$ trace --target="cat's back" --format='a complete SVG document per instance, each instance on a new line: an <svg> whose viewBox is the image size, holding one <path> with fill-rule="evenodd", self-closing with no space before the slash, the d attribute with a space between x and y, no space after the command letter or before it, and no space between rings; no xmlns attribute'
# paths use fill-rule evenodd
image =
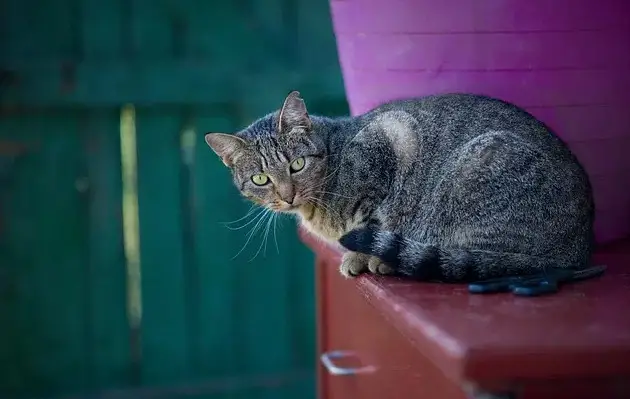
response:
<svg viewBox="0 0 630 399"><path fill-rule="evenodd" d="M373 131L379 130L389 137L395 146L404 146L409 153L410 144L415 143L418 151L424 146L426 156L427 150L439 158L448 154L479 136L504 132L512 139L516 137L547 153L551 157L556 157L560 159L574 161L573 156L563 143L546 125L524 110L510 103L494 98L481 95L461 93L450 93L390 101L358 117L363 125Z"/></svg>
<svg viewBox="0 0 630 399"><path fill-rule="evenodd" d="M384 103L365 113L364 116L370 117L386 111L401 110L414 114L419 115L430 113L436 113L440 114L448 112L459 117L476 117L489 112L495 112L496 116L507 113L525 119L534 118L515 105L500 99L478 94L464 93L445 93L443 94L436 94L419 97L415 97L392 100Z"/></svg>
<svg viewBox="0 0 630 399"><path fill-rule="evenodd" d="M395 100L385 103L363 115L366 122L381 119L384 115L394 113L404 113L411 116L424 127L437 128L462 134L467 138L468 133L473 136L482 134L489 129L528 133L532 135L544 133L543 136L548 136L549 130L546 126L524 110L510 103L494 98L482 95L462 93L448 93L415 98Z"/></svg>
<svg viewBox="0 0 630 399"><path fill-rule="evenodd" d="M381 151L381 158L391 158L396 167L393 183L396 187L415 187L415 192L431 192L449 170L463 167L468 175L483 175L485 168L514 168L526 159L536 159L535 164L527 167L537 169L537 173L557 176L556 180L568 179L588 191L590 186L586 172L568 148L546 125L524 110L507 102L485 96L470 94L442 94L388 102L359 117L362 127L355 139L360 149L352 155L360 167L364 159L370 157L379 143L388 142L389 152Z"/></svg>

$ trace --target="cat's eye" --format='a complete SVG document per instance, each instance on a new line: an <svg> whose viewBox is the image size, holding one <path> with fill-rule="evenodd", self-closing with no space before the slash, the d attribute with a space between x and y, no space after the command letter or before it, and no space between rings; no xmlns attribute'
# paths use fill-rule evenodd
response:
<svg viewBox="0 0 630 399"><path fill-rule="evenodd" d="M263 186L269 183L269 179L267 175L263 174L256 174L252 176L251 179L254 184L258 186Z"/></svg>
<svg viewBox="0 0 630 399"><path fill-rule="evenodd" d="M303 169L305 165L305 161L304 157L299 157L291 162L290 166L290 170L293 174L293 172L297 172Z"/></svg>

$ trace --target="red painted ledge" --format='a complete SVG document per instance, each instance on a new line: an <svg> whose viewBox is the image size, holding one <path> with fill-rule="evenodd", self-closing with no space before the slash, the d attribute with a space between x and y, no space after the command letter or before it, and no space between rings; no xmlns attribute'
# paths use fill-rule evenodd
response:
<svg viewBox="0 0 630 399"><path fill-rule="evenodd" d="M595 256L596 263L608 265L608 270L601 278L564 285L559 294L536 298L521 298L508 294L482 296L469 294L464 285L454 285L414 282L388 277L362 276L356 279L357 286L370 304L376 308L428 358L448 376L456 381L507 381L520 379L579 378L605 378L630 377L630 239L600 248ZM300 229L300 237L317 255L337 266L341 255L340 251L320 241L305 231Z"/></svg>

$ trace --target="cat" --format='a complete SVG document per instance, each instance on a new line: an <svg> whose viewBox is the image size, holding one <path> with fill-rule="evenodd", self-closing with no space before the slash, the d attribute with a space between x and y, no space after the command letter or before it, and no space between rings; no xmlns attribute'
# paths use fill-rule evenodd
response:
<svg viewBox="0 0 630 399"><path fill-rule="evenodd" d="M287 96L280 110L266 115L236 134L210 133L205 135L206 142L232 172L234 183L245 197L274 211L295 214L308 231L347 250L341 259L340 272L348 278L365 272L396 275L413 279L449 282L465 282L505 276L531 274L553 267L578 269L589 265L594 243L594 203L591 185L584 169L565 144L546 126L521 108L502 100L480 95L461 93L429 95L421 98L393 100L357 117L331 118L309 114L299 92L294 91Z"/></svg>

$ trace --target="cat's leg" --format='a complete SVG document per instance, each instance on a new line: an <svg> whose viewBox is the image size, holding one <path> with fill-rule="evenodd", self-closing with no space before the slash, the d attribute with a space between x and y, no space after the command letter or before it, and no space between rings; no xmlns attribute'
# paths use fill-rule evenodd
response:
<svg viewBox="0 0 630 399"><path fill-rule="evenodd" d="M341 274L346 277L349 278L355 277L368 270L368 263L371 256L355 252L348 252L343 255L340 267L339 269Z"/></svg>
<svg viewBox="0 0 630 399"><path fill-rule="evenodd" d="M368 268L370 272L374 274L385 275L392 274L395 270L383 262L380 258L374 256L370 256L368 263Z"/></svg>
<svg viewBox="0 0 630 399"><path fill-rule="evenodd" d="M373 220L369 223L368 227L376 228L380 229L384 228L393 229L402 225L401 221L397 220L390 216L391 212L383 212L383 208L388 209L385 207L392 206L388 204L388 200L391 201L391 198L387 198L383 203L380 208L375 214ZM369 272L376 275L388 275L392 274L396 271L377 256L369 256L368 267Z"/></svg>

